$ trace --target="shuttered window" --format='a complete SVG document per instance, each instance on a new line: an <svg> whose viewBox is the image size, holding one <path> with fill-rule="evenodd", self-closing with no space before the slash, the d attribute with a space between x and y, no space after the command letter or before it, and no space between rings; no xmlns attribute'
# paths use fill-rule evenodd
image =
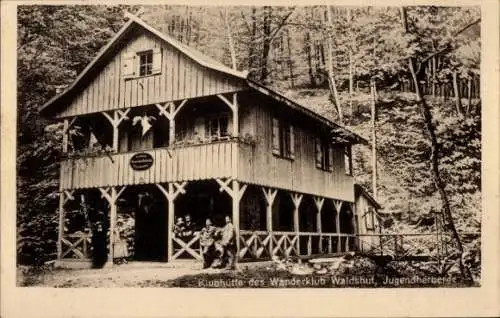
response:
<svg viewBox="0 0 500 318"><path fill-rule="evenodd" d="M283 120L274 117L272 120L272 150L273 154L286 158L291 159L295 159L295 134L294 127L289 123Z"/></svg>
<svg viewBox="0 0 500 318"><path fill-rule="evenodd" d="M318 137L315 139L316 163L316 167L323 170L328 171L333 171L333 148L331 144L322 139Z"/></svg>
<svg viewBox="0 0 500 318"><path fill-rule="evenodd" d="M351 176L352 174L352 164L351 151L351 147L349 146L345 146L344 151L344 158L345 174Z"/></svg>
<svg viewBox="0 0 500 318"><path fill-rule="evenodd" d="M160 74L162 67L162 53L161 48L156 48L151 50L139 52L133 52L125 53L122 57L122 74L125 79L151 75Z"/></svg>

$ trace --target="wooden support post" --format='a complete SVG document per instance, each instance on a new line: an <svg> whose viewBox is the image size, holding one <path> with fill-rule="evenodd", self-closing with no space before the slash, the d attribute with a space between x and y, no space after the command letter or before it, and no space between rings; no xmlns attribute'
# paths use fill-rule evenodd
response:
<svg viewBox="0 0 500 318"><path fill-rule="evenodd" d="M335 218L336 224L336 231L338 240L337 241L336 251L339 253L341 252L341 245L340 226L340 216L342 205L343 202L341 201L334 200L334 205L336 209L336 220Z"/></svg>
<svg viewBox="0 0 500 318"><path fill-rule="evenodd" d="M116 202L119 197L123 192L127 186L123 186L118 192L116 187L100 188L99 189L101 193L101 197L105 198L108 202L110 211L109 236L109 249L108 260L111 266L113 264L115 233L115 229L117 214L117 209Z"/></svg>
<svg viewBox="0 0 500 318"><path fill-rule="evenodd" d="M233 179L232 184L232 194L230 194L232 198L232 215L233 225L235 230L236 250L237 251L235 256L237 261L240 249L239 228L240 223L239 225L240 203L240 199L239 194L238 196L240 190L239 186L239 182Z"/></svg>
<svg viewBox="0 0 500 318"><path fill-rule="evenodd" d="M167 261L171 261L173 254L173 231L175 212L175 206L174 202L177 197L181 194L185 194L186 192L185 188L187 184L187 182L178 183L174 182L175 183L168 183L167 189L160 184L156 184L157 188L161 191L167 200L168 204L167 229Z"/></svg>
<svg viewBox="0 0 500 318"><path fill-rule="evenodd" d="M76 120L76 117L74 117L70 120L67 118L64 119L63 124L63 130L62 151L63 153L67 153L68 151L68 147L69 137L68 132L69 134L69 130Z"/></svg>
<svg viewBox="0 0 500 318"><path fill-rule="evenodd" d="M119 110L117 110L113 111L112 116L107 113L108 112L102 112L102 113L108 120L112 126L113 131L113 135L112 148L114 152L118 152L119 131L119 127L120 123L124 120L129 119L128 114L130 110L131 109L126 109L125 111Z"/></svg>
<svg viewBox="0 0 500 318"><path fill-rule="evenodd" d="M187 98L181 101L181 102L177 107L174 102L169 102L165 104L155 104L155 105L159 111L159 115L161 116L165 116L169 121L169 145L173 145L175 141L175 118L177 114L184 106L187 102Z"/></svg>
<svg viewBox="0 0 500 318"><path fill-rule="evenodd" d="M324 203L324 198L316 197L314 197L314 201L317 209L316 218L316 229L317 233L322 233L322 226L321 213L322 207ZM323 239L321 235L320 234L318 243L319 253L323 253Z"/></svg>
<svg viewBox="0 0 500 318"><path fill-rule="evenodd" d="M59 206L59 218L58 231L57 252L58 260L60 261L62 257L62 244L64 229L64 213L65 215L64 208L64 202L65 200L64 195L65 197L64 191L60 191Z"/></svg>
<svg viewBox="0 0 500 318"><path fill-rule="evenodd" d="M264 194L266 201L266 227L268 234L270 237L269 246L268 244L269 254L272 259L273 253L273 231L272 214L272 210L274 201L277 194L277 190L275 189L266 189L265 187L261 187Z"/></svg>
<svg viewBox="0 0 500 318"><path fill-rule="evenodd" d="M219 99L221 99L231 110L233 114L233 123L232 128L233 126L233 131L232 133L233 137L237 137L239 133L239 119L237 97L237 93L233 93L233 97L232 102L227 99L224 95L220 94L217 95Z"/></svg>
<svg viewBox="0 0 500 318"><path fill-rule="evenodd" d="M117 215L117 211L116 202L117 196L116 189L115 187L111 187L111 192L110 197L111 195L110 210L110 216L109 237L109 247L109 259L112 263L113 261L114 251L115 231L115 227Z"/></svg>
<svg viewBox="0 0 500 318"><path fill-rule="evenodd" d="M69 125L69 121L68 119L64 119L63 134L63 138L62 149L63 153L67 153L68 151L68 135Z"/></svg>
<svg viewBox="0 0 500 318"><path fill-rule="evenodd" d="M300 254L300 243L299 230L300 232L299 223L299 209L303 196L304 195L300 194L291 193L292 200L294 204L294 213L293 217L294 225L294 232L296 233L297 239L297 249L299 256Z"/></svg>
<svg viewBox="0 0 500 318"><path fill-rule="evenodd" d="M225 181L221 179L214 179L220 186L220 192L226 191L232 199L232 220L235 231L236 249L237 247L236 259L237 261L240 250L240 235L239 231L240 225L240 201L246 191L247 185L242 185L240 188L240 183L234 179L228 179ZM232 181L232 188L229 187L229 185Z"/></svg>

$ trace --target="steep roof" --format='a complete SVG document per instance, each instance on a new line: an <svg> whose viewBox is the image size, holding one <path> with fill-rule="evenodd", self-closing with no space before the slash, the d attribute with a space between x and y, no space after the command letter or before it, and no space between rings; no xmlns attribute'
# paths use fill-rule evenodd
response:
<svg viewBox="0 0 500 318"><path fill-rule="evenodd" d="M111 55L121 42L135 27L139 26L152 33L178 50L199 64L212 70L224 73L233 77L246 81L249 87L266 95L324 124L331 129L333 135L335 135L335 142L358 143L368 143L365 139L290 99L279 93L274 91L267 87L248 78L248 72L243 72L230 68L214 59L178 41L172 37L157 30L146 23L136 16L129 15L129 20L105 46L101 49L97 55L78 76L73 83L62 92L56 95L38 109L42 115L56 111L60 107L64 105L81 86L85 85L85 81L91 74L93 70L98 68L107 57Z"/></svg>
<svg viewBox="0 0 500 318"><path fill-rule="evenodd" d="M380 209L382 208L380 204L359 184L355 184L354 187L355 192L355 196L357 197L361 195L365 197L376 209Z"/></svg>

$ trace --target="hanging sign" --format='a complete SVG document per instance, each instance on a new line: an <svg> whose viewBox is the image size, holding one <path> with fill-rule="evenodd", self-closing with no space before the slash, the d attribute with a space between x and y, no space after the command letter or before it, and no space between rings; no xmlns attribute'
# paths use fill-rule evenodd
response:
<svg viewBox="0 0 500 318"><path fill-rule="evenodd" d="M153 157L148 153L138 153L131 157L130 161L130 165L132 169L142 171L140 170L145 170L149 169L152 165L154 161Z"/></svg>

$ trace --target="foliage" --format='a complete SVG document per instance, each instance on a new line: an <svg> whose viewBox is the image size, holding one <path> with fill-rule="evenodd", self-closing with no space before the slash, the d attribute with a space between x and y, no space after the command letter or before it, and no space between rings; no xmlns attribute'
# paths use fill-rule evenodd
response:
<svg viewBox="0 0 500 318"><path fill-rule="evenodd" d="M328 36L334 40L334 72L340 82L338 86L342 105L352 102L352 113L344 105L343 114L350 114L350 128L370 140L370 97L366 88L366 81L375 76L379 93L378 110L379 200L387 212L403 215L402 222L408 221L439 205L428 164L429 144L423 132L423 123L412 94L401 93L403 83L408 76L406 58L411 55L422 65L420 80L428 80L428 63L439 56L435 76L441 81L449 81L455 72L459 79L467 81L479 75L480 55L480 39L477 7L414 7L408 12L411 35L403 34L398 8L354 8L332 7L333 25L325 24L325 7L233 7L145 6L142 20L229 66L233 64L228 40L233 39L237 69L249 69L251 77L285 91L286 95L301 102L327 118L336 120L334 108L328 97L327 85L317 80L324 66L325 40ZM18 10L18 190L18 263L40 264L55 257L57 218L59 161L61 154L61 125L39 117L37 109L55 94L56 88L68 85L124 23L123 10L136 11L137 7L111 6L20 6ZM481 174L481 118L479 101L473 101L476 106L462 114L458 113L453 101L425 96L433 112L440 150L439 163L460 232L480 230ZM371 181L370 149L364 146L356 146L353 153L356 181L369 188ZM349 96L347 88L356 83L353 96ZM250 144L256 141L244 137Z"/></svg>

